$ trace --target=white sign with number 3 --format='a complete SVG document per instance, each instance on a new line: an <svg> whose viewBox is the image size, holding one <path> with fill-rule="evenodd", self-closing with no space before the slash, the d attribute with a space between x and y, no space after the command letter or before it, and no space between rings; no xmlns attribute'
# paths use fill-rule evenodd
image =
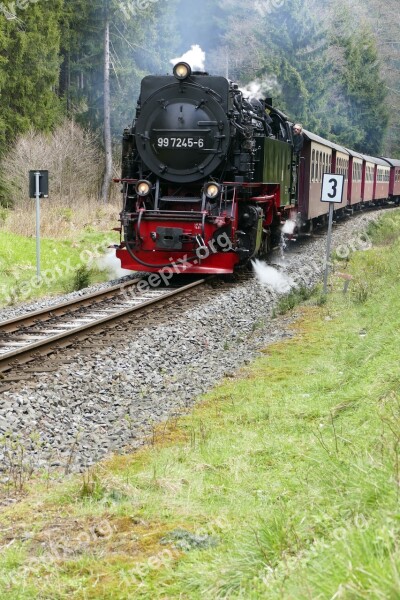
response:
<svg viewBox="0 0 400 600"><path fill-rule="evenodd" d="M342 199L344 183L344 175L333 174L329 173L325 173L323 176L321 199L322 202L326 202L341 203Z"/></svg>

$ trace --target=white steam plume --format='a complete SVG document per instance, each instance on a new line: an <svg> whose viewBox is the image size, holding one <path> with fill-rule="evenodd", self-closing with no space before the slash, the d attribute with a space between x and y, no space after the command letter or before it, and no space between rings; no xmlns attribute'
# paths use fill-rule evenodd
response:
<svg viewBox="0 0 400 600"><path fill-rule="evenodd" d="M294 284L292 279L262 261L255 259L252 263L256 276L260 283L269 287L274 291L280 293L288 293Z"/></svg>
<svg viewBox="0 0 400 600"><path fill-rule="evenodd" d="M96 261L96 265L99 270L107 272L109 280L116 279L132 274L132 271L121 268L121 261L116 257L116 253L115 249L111 249Z"/></svg>
<svg viewBox="0 0 400 600"><path fill-rule="evenodd" d="M277 81L276 77L265 77L263 78L258 78L250 82L244 86L239 88L245 98L252 99L259 99L265 97L273 89L275 93L279 93L280 87Z"/></svg>
<svg viewBox="0 0 400 600"><path fill-rule="evenodd" d="M205 69L205 53L198 44L190 46L192 47L180 57L174 58L169 61L173 66L179 62L185 62L189 64L193 70L204 71Z"/></svg>
<svg viewBox="0 0 400 600"><path fill-rule="evenodd" d="M289 219L287 220L286 220L281 229L282 233L284 234L293 235L297 224L294 220Z"/></svg>

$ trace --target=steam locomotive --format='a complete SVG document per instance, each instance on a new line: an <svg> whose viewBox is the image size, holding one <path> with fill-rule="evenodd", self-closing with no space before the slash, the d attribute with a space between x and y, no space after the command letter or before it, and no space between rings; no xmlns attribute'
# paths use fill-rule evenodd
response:
<svg viewBox="0 0 400 600"><path fill-rule="evenodd" d="M122 183L123 207L120 217L123 237L116 253L124 269L153 272L169 269L176 273L232 273L235 268L256 257L265 257L281 231L282 223L290 219L298 228L326 218L327 206L319 201L323 172L342 173L345 178L344 198L337 211L342 212L390 197L398 201L400 194L400 160L367 158L304 130L302 157L294 151L291 123L282 112L273 107L270 100L248 100L235 84L223 77L192 71L188 63L180 62L174 67L172 76L148 76L143 79L134 122L123 134L122 175L118 182Z"/></svg>

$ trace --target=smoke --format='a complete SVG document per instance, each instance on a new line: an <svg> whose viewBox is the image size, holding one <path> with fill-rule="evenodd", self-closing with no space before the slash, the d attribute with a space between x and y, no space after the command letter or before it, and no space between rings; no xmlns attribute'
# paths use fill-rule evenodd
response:
<svg viewBox="0 0 400 600"><path fill-rule="evenodd" d="M275 76L270 77L258 78L250 82L244 86L239 88L242 93L244 97L248 98L249 100L254 99L259 99L266 96L273 89L275 94L280 93L281 89Z"/></svg>
<svg viewBox="0 0 400 600"><path fill-rule="evenodd" d="M198 44L190 46L192 47L180 57L174 58L169 61L173 66L179 62L185 62L189 64L194 71L205 71L205 53Z"/></svg>
<svg viewBox="0 0 400 600"><path fill-rule="evenodd" d="M120 259L117 259L115 249L110 249L109 251L96 261L96 265L99 270L107 272L109 280L118 279L125 276L133 274L131 270L122 269L120 265L121 263Z"/></svg>
<svg viewBox="0 0 400 600"><path fill-rule="evenodd" d="M269 287L274 291L278 293L288 293L294 285L294 281L286 275L281 273L273 267L267 265L265 262L255 259L252 263L257 278L260 283Z"/></svg>

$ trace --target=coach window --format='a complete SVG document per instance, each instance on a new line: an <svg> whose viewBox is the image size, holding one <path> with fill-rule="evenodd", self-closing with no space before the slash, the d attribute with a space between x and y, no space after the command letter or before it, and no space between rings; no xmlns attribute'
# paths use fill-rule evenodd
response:
<svg viewBox="0 0 400 600"><path fill-rule="evenodd" d="M311 167L311 181L314 182L315 180L315 151L313 148L312 152Z"/></svg>

